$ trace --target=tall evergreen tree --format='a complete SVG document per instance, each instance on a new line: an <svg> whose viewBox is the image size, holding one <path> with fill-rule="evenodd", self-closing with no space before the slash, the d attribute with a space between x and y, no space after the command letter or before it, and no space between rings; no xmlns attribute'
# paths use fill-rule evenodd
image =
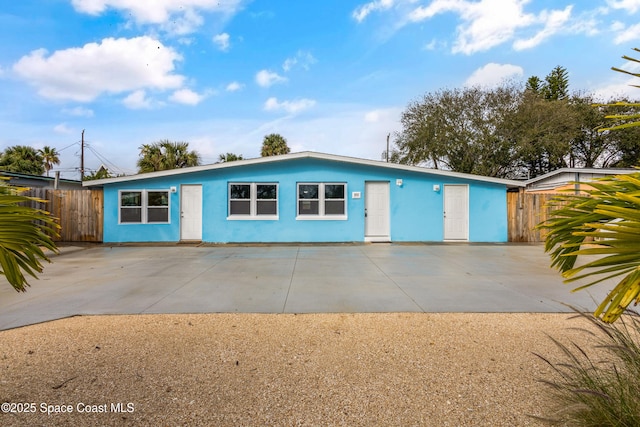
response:
<svg viewBox="0 0 640 427"><path fill-rule="evenodd" d="M536 76L532 76L527 79L525 90L536 94L541 94L544 84L541 79Z"/></svg>
<svg viewBox="0 0 640 427"><path fill-rule="evenodd" d="M560 100L566 100L569 95L569 84L567 71L564 67L556 66L545 78L545 83L542 89L542 94L545 99L557 101Z"/></svg>

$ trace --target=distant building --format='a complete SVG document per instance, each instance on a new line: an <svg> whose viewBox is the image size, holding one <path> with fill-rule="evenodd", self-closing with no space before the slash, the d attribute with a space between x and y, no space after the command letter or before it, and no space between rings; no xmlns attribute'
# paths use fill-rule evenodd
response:
<svg viewBox="0 0 640 427"><path fill-rule="evenodd" d="M51 177L27 174L13 172L3 171L0 170L0 177L9 178L8 184L14 186L33 188L58 189L69 190L73 189L82 190L82 182L78 180L62 179L56 179L55 177Z"/></svg>
<svg viewBox="0 0 640 427"><path fill-rule="evenodd" d="M587 184L592 181L606 176L626 174L640 171L639 169L605 168L562 168L525 181L526 186L524 191L539 193L554 193L567 190L573 190L577 192L583 190L593 188Z"/></svg>

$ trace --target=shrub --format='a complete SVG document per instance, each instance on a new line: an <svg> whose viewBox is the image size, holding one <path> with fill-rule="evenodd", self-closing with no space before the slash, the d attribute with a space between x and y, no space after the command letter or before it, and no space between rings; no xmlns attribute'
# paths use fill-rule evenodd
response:
<svg viewBox="0 0 640 427"><path fill-rule="evenodd" d="M571 341L567 345L551 337L550 338L561 351L561 359L557 361L535 354L553 368L553 380L540 380L549 387L552 404L552 414L547 418L534 417L555 425L562 425L588 427L593 426L640 426L640 315L633 311L628 311L614 324L606 324L597 318L581 312L577 317L587 319L595 328L578 328L583 333L589 334L590 349Z"/></svg>

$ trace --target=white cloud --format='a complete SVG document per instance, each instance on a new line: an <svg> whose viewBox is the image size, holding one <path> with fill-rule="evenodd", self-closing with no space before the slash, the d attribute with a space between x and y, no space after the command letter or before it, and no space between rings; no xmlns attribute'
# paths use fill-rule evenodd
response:
<svg viewBox="0 0 640 427"><path fill-rule="evenodd" d="M226 87L226 91L230 92L234 92L240 90L244 87L244 85L236 81L229 83Z"/></svg>
<svg viewBox="0 0 640 427"><path fill-rule="evenodd" d="M64 109L61 111L65 114L73 116L82 117L93 117L94 115L94 111L90 109L83 107L79 106L69 109Z"/></svg>
<svg viewBox="0 0 640 427"><path fill-rule="evenodd" d="M465 86L473 86L494 87L513 77L519 77L523 75L524 71L521 67L510 64L505 64L489 63L484 66L474 71L470 77L465 81Z"/></svg>
<svg viewBox="0 0 640 427"><path fill-rule="evenodd" d="M640 0L608 0L607 3L611 8L616 9L622 9L632 14L640 10Z"/></svg>
<svg viewBox="0 0 640 427"><path fill-rule="evenodd" d="M261 70L255 75L255 80L258 85L262 87L269 87L275 84L279 83L283 83L287 81L287 78L281 76L274 72L267 70Z"/></svg>
<svg viewBox="0 0 640 427"><path fill-rule="evenodd" d="M68 127L66 123L60 123L53 128L54 132L58 133L59 134L66 134L64 135L75 133L72 129Z"/></svg>
<svg viewBox="0 0 640 427"><path fill-rule="evenodd" d="M637 85L637 78L623 73L610 73L610 76L607 81L593 91L599 99L603 101L609 101L613 99L619 99L625 97L634 100L640 99L640 89L633 85ZM640 73L640 64L632 61L627 61L619 65L616 67L633 73Z"/></svg>
<svg viewBox="0 0 640 427"><path fill-rule="evenodd" d="M307 99L305 98L292 101L285 101L279 102L277 98L271 96L265 103L263 108L267 111L274 111L283 110L290 114L294 114L310 108L316 104L316 100Z"/></svg>
<svg viewBox="0 0 640 427"><path fill-rule="evenodd" d="M621 27L614 25L615 29L613 30L617 32L617 34L614 39L614 44L621 44L640 39L640 24L636 24L627 28L623 24Z"/></svg>
<svg viewBox="0 0 640 427"><path fill-rule="evenodd" d="M397 110L398 109L392 108L388 109L377 109L369 111L364 114L363 120L367 123L372 123L387 122L393 120L397 120L399 117Z"/></svg>
<svg viewBox="0 0 640 427"><path fill-rule="evenodd" d="M170 20L163 22L160 26L161 29L177 36L184 36L193 32L204 23L204 19L193 10L187 9L182 16L175 16Z"/></svg>
<svg viewBox="0 0 640 427"><path fill-rule="evenodd" d="M619 21L615 21L611 24L610 29L613 31L623 31L626 27L627 26L623 23Z"/></svg>
<svg viewBox="0 0 640 427"><path fill-rule="evenodd" d="M531 38L516 40L513 45L515 50L522 50L535 47L556 33L564 27L569 19L572 11L572 6L569 6L560 12L560 10L552 11L551 13L543 12L540 18L545 24L544 28Z"/></svg>
<svg viewBox="0 0 640 427"><path fill-rule="evenodd" d="M182 0L178 1L172 0L72 0L73 7L80 12L92 15L99 15L110 9L121 11L123 15L130 16L137 24L150 24L161 25L168 31L178 34L186 34L192 32L204 22L200 12L217 12L227 16L235 14L242 6L243 0Z"/></svg>
<svg viewBox="0 0 640 427"><path fill-rule="evenodd" d="M420 6L414 9L409 15L409 21L418 22L429 19L439 14L450 12L458 14L462 22L457 28L457 38L452 49L454 53L470 54L486 50L506 42L514 38L516 31L522 29L542 25L544 29L533 37L519 44L520 48L530 47L551 36L561 28L561 24L567 20L571 13L572 6L567 6L564 10L542 11L537 15L524 12L524 5L529 2L525 0L482 0L474 2L467 0L435 0L427 6Z"/></svg>
<svg viewBox="0 0 640 427"><path fill-rule="evenodd" d="M365 4L358 7L352 12L352 16L356 21L361 22L371 13L375 11L382 10L386 10L392 7L394 3L394 0L376 0Z"/></svg>
<svg viewBox="0 0 640 427"><path fill-rule="evenodd" d="M199 94L189 89L181 89L174 92L168 99L172 101L178 103L189 105L196 105L202 101L206 97Z"/></svg>
<svg viewBox="0 0 640 427"><path fill-rule="evenodd" d="M315 64L317 61L315 57L311 53L304 51L298 51L295 56L286 59L283 64L282 67L285 72L289 71L295 66L299 66L305 70L309 69L311 65Z"/></svg>
<svg viewBox="0 0 640 427"><path fill-rule="evenodd" d="M230 37L228 33L220 33L222 34L218 34L213 37L213 41L218 47L218 49L225 52L229 50L230 46Z"/></svg>
<svg viewBox="0 0 640 427"><path fill-rule="evenodd" d="M192 37L179 37L176 41L180 44L185 46L189 46L193 44L195 41L196 40Z"/></svg>
<svg viewBox="0 0 640 427"><path fill-rule="evenodd" d="M147 36L130 39L121 38L117 39L111 38L104 39L99 43L89 43L80 48L73 48L57 51L50 55L43 49L38 49L23 57L13 66L14 71L22 78L38 88L38 93L45 98L90 102L104 93L120 93L147 88L160 90L175 89L183 85L184 77L174 73L174 62L182 60L181 56L171 48L165 46L159 41Z"/></svg>
<svg viewBox="0 0 640 427"><path fill-rule="evenodd" d="M424 50L431 51L435 50L438 45L438 43L436 39L432 39L429 43L425 44L423 47Z"/></svg>
<svg viewBox="0 0 640 427"><path fill-rule="evenodd" d="M123 103L127 108L132 109L148 109L152 108L152 101L146 97L146 92L143 90L138 90L133 92L124 99Z"/></svg>
<svg viewBox="0 0 640 427"><path fill-rule="evenodd" d="M637 87L631 86L637 84L637 78L632 78L622 82L618 80L607 83L595 89L593 92L597 100L604 102L608 102L621 99L622 98L627 98L632 100L636 100L640 99L640 91Z"/></svg>

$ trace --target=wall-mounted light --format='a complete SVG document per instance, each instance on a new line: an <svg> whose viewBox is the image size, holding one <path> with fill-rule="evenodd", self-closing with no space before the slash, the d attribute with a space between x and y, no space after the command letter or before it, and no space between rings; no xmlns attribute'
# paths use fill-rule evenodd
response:
<svg viewBox="0 0 640 427"><path fill-rule="evenodd" d="M177 191L177 190L176 186L171 186L170 189L171 193L176 193Z"/></svg>
<svg viewBox="0 0 640 427"><path fill-rule="evenodd" d="M401 179L396 179L396 185L400 187L403 185L403 180Z"/></svg>
<svg viewBox="0 0 640 427"><path fill-rule="evenodd" d="M433 187L433 191L435 192L439 192L440 190L440 185L438 184L434 184Z"/></svg>

